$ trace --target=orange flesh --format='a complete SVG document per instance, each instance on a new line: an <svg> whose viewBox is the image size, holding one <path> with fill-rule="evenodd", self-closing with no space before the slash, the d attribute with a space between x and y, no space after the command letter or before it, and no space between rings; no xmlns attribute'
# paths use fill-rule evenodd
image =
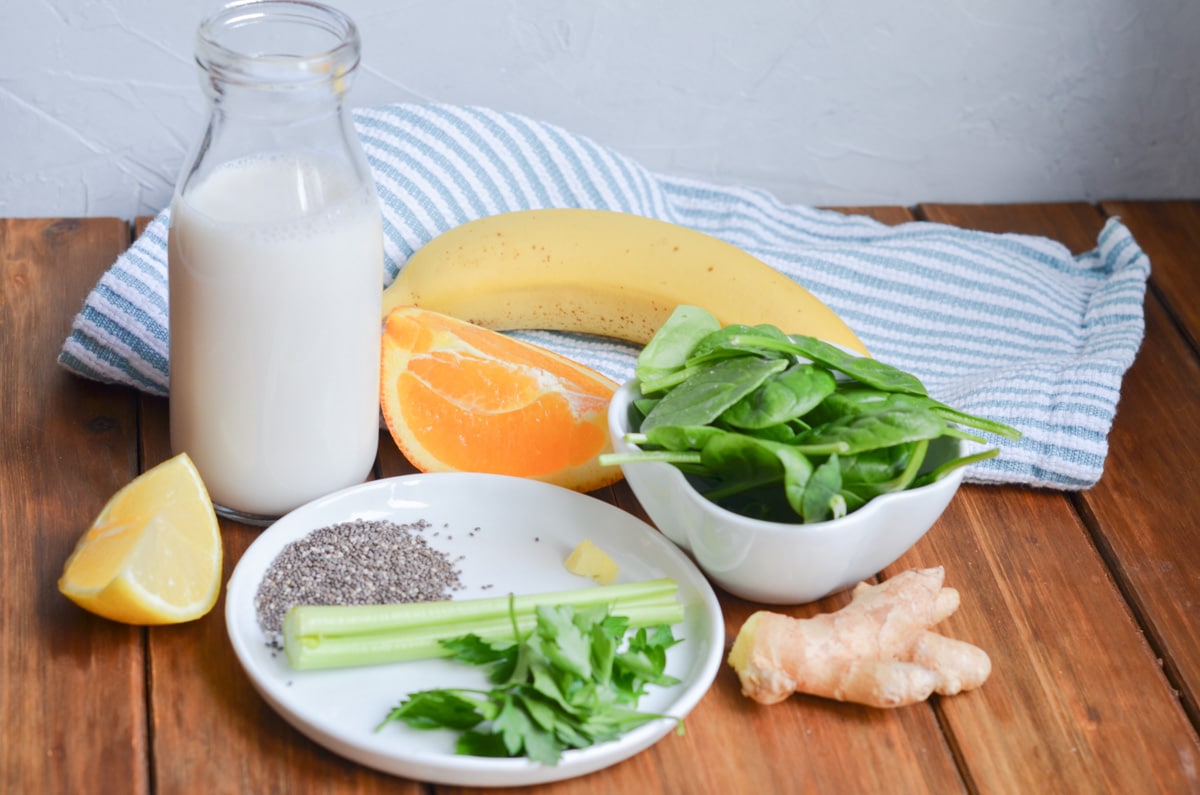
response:
<svg viewBox="0 0 1200 795"><path fill-rule="evenodd" d="M540 478L572 487L594 488L607 483L589 480L576 484L574 468L588 468L607 447L606 410L616 385L605 377L549 351L513 339L493 331L426 310L403 306L389 314L383 340L383 389L381 402L388 427L400 448L414 465L426 471L472 471ZM601 478L610 484L621 476L614 467Z"/></svg>

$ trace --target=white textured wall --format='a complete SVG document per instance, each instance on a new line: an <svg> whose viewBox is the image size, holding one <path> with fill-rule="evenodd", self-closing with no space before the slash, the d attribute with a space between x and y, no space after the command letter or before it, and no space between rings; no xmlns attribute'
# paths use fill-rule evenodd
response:
<svg viewBox="0 0 1200 795"><path fill-rule="evenodd" d="M409 100L471 103L527 113L589 135L660 171L768 189L786 201L831 205L941 201L990 202L1200 196L1200 3L1195 0L827 0L618 0L441 1L341 0L364 30L364 67L352 98L357 105ZM194 24L215 3L199 0L7 0L0 9L0 216L137 215L163 207L186 151L199 130L204 110L191 57Z"/></svg>

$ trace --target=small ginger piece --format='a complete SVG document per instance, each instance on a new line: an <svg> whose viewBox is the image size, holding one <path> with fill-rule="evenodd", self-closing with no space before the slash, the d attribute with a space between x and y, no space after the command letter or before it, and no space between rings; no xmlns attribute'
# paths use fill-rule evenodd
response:
<svg viewBox="0 0 1200 795"><path fill-rule="evenodd" d="M568 556L564 564L568 571L581 576L588 576L601 585L609 585L615 581L619 573L619 568L610 556L588 539L583 539Z"/></svg>
<svg viewBox="0 0 1200 795"><path fill-rule="evenodd" d="M874 586L864 581L855 587L850 603L838 611L800 619L768 611L758 611L747 619L736 638L727 661L739 675L744 695L763 704L775 704L798 692L884 708L903 706L925 700L934 692L947 696L981 686L991 672L991 660L981 648L931 632L930 628L954 612L960 603L956 589L942 587L944 568L911 569Z"/></svg>

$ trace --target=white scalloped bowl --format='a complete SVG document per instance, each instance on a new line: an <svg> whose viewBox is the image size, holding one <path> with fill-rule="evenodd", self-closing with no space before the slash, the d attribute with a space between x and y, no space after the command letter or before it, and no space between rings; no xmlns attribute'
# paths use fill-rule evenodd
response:
<svg viewBox="0 0 1200 795"><path fill-rule="evenodd" d="M811 524L778 523L749 518L722 508L703 497L674 465L657 462L641 462L622 465L624 476L649 517L663 534L690 555L712 583L740 598L768 604L799 604L814 601L870 578L913 547L937 521L961 485L962 468L927 486L877 497L841 519ZM624 438L630 430L630 404L641 396L635 380L622 386L613 396L608 413L609 432L615 452L631 452L639 449ZM960 455L961 442L944 437L930 443L929 467Z"/></svg>

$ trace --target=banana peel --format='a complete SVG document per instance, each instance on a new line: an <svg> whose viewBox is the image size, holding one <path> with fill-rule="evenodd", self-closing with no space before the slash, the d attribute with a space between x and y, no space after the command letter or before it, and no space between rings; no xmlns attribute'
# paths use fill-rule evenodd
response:
<svg viewBox="0 0 1200 795"><path fill-rule="evenodd" d="M397 306L412 305L436 311L495 330L545 329L605 336L645 345L678 304L690 304L708 309L723 325L769 323L789 333L810 335L863 354L868 351L851 329L826 305L798 283L738 247L699 231L651 218L611 211L570 208L516 211L480 218L446 231L418 250L383 294L382 318Z"/></svg>

